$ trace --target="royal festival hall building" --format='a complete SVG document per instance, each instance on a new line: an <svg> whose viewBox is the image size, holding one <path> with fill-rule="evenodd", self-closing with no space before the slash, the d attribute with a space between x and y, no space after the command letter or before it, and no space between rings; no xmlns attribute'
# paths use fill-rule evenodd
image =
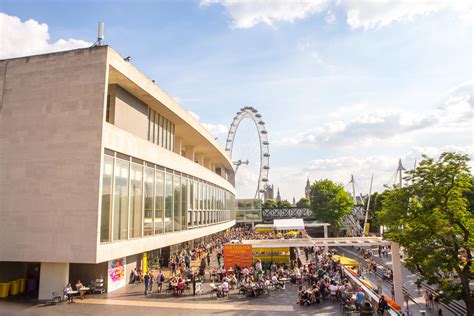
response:
<svg viewBox="0 0 474 316"><path fill-rule="evenodd" d="M231 227L235 224L234 197L234 169L229 157L211 134L192 116L128 61L107 45L89 48L4 60L0 63L0 283L27 277L30 290L38 289L38 299L50 299L53 291L61 292L67 282L75 283L79 279L88 282L103 274L109 292L126 285L131 269L144 267L158 256L168 258L170 254L203 238Z"/></svg>

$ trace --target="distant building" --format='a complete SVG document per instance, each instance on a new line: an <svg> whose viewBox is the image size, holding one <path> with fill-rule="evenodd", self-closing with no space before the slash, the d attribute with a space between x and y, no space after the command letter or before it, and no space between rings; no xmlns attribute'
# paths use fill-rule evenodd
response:
<svg viewBox="0 0 474 316"><path fill-rule="evenodd" d="M305 197L309 199L310 198L311 186L309 179L308 177L307 180L305 188Z"/></svg>
<svg viewBox="0 0 474 316"><path fill-rule="evenodd" d="M279 188L277 191L277 195L276 200L277 202L281 202L281 198Z"/></svg>
<svg viewBox="0 0 474 316"><path fill-rule="evenodd" d="M275 199L274 198L274 189L273 185L267 185L267 183L264 187L264 201L271 200Z"/></svg>
<svg viewBox="0 0 474 316"><path fill-rule="evenodd" d="M295 206L296 205L296 201L294 196L293 199L293 201L292 205Z"/></svg>

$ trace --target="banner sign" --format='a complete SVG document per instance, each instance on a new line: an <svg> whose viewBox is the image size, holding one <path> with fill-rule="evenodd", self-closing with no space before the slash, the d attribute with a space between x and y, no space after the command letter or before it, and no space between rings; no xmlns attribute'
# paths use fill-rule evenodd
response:
<svg viewBox="0 0 474 316"><path fill-rule="evenodd" d="M115 259L108 262L108 273L107 292L111 292L119 288L126 286L126 274L125 270L126 262L126 258L118 258L120 259Z"/></svg>
<svg viewBox="0 0 474 316"><path fill-rule="evenodd" d="M230 267L234 268L236 264L237 265L242 268L247 267L251 267L253 262L252 261L252 245L236 244L224 244L224 267L227 271Z"/></svg>

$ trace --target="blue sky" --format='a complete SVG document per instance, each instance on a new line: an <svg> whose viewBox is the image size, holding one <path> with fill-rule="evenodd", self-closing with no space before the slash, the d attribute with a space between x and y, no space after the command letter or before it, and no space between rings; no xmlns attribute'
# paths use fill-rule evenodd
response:
<svg viewBox="0 0 474 316"><path fill-rule="evenodd" d="M306 179L328 178L346 184L353 172L358 183L358 191L367 193L370 176L374 172L376 189L380 190L383 184L390 183L399 157L410 168L423 152L434 157L444 150L454 150L473 155L472 100L472 5L467 1L332 1L328 0L300 1L239 1L217 0L191 1L13 1L1 0L0 4L2 44L0 48L0 58L85 46L96 39L97 21L105 21L105 42L125 56L132 56L134 64L188 110L194 113L221 140L225 140L227 127L236 111L243 106L252 105L262 113L269 132L271 159L270 182L280 189L283 199L301 198ZM250 196L256 176L258 150L251 124L243 124L237 135L235 158L250 159L251 164L240 169L237 178L238 196Z"/></svg>

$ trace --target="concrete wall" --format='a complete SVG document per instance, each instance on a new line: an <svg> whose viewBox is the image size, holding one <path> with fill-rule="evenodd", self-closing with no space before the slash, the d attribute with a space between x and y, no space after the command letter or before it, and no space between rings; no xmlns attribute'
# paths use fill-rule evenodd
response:
<svg viewBox="0 0 474 316"><path fill-rule="evenodd" d="M52 299L52 293L56 292L60 295L62 295L64 287L69 281L69 263L41 263L41 269L40 278L38 299L43 300L48 300ZM71 281L74 289L75 281L73 285Z"/></svg>
<svg viewBox="0 0 474 316"><path fill-rule="evenodd" d="M139 137L146 140L148 139L148 106L119 86L113 85L115 90L114 115L114 125Z"/></svg>
<svg viewBox="0 0 474 316"><path fill-rule="evenodd" d="M107 47L99 47L0 61L0 117L0 241L0 261L73 262L95 262L97 238L99 186L102 154L101 145L105 98Z"/></svg>

